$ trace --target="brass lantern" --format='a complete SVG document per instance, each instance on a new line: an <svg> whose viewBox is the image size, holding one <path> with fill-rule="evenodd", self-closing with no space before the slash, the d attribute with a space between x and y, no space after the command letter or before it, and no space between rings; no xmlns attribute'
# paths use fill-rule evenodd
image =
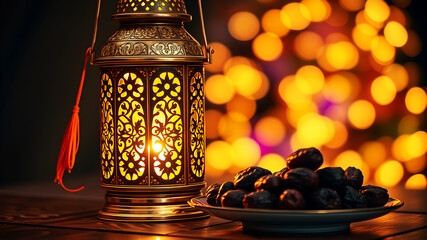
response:
<svg viewBox="0 0 427 240"><path fill-rule="evenodd" d="M126 221L172 221L207 217L203 212L197 211L188 206L187 200L200 195L201 190L205 185L205 112L204 83L205 79L204 64L210 61L212 50L207 46L200 0L199 5L205 49L184 29L183 23L192 19L186 12L184 0L119 0L116 12L111 19L120 22L120 27L106 42L95 62L101 69L101 103L100 116L101 122L100 151L102 172L101 185L106 191L105 204L98 217L105 220Z"/></svg>

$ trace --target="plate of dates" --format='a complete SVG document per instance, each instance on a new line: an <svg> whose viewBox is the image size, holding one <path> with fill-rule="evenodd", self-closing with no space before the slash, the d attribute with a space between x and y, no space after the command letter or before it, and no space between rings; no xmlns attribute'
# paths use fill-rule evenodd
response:
<svg viewBox="0 0 427 240"><path fill-rule="evenodd" d="M215 183L210 185L206 190L205 195L191 199L188 203L193 207L218 217L230 220L241 221L245 230L260 232L304 234L339 232L348 230L352 222L364 221L382 216L403 206L403 201L394 198L390 198L387 189L372 185L363 185L363 173L358 169L351 166L344 170L340 167L328 167L320 168L323 162L323 155L315 148L303 148L292 153L286 160L287 166L274 173L262 167L254 166L242 170L236 174L233 181L227 181L221 184Z"/></svg>

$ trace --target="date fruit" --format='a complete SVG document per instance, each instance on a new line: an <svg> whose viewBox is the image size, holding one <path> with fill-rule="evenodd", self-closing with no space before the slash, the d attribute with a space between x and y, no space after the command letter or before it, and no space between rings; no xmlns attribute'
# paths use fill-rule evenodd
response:
<svg viewBox="0 0 427 240"><path fill-rule="evenodd" d="M293 169L302 167L310 169L314 171L320 167L322 165L323 161L323 157L321 153L318 149L311 147L313 148L305 148L299 149L293 153L289 156L288 156L286 160L288 168Z"/></svg>
<svg viewBox="0 0 427 240"><path fill-rule="evenodd" d="M389 199L389 195L387 189L382 188L382 187L370 185L365 186L361 187L361 194L366 197L367 201L367 206L370 207L377 207L385 205L388 201Z"/></svg>
<svg viewBox="0 0 427 240"><path fill-rule="evenodd" d="M346 209L357 208L363 208L367 207L367 199L355 189L354 188L350 186L346 186L342 193L341 197L342 203L342 208Z"/></svg>
<svg viewBox="0 0 427 240"><path fill-rule="evenodd" d="M297 190L295 189L286 189L280 196L280 207L284 209L291 209L293 210L304 209L306 208L306 204L304 196Z"/></svg>
<svg viewBox="0 0 427 240"><path fill-rule="evenodd" d="M325 188L329 188L338 191L340 191L344 189L346 185L347 181L346 177L344 174L344 170L340 167L325 167L325 168L317 170L316 173L318 174L319 180L319 187Z"/></svg>
<svg viewBox="0 0 427 240"><path fill-rule="evenodd" d="M232 207L243 208L243 199L247 192L243 190L230 190L223 194L221 198L221 206L226 207Z"/></svg>
<svg viewBox="0 0 427 240"><path fill-rule="evenodd" d="M221 198L223 194L230 190L234 190L234 183L229 181L230 182L224 182L219 188L218 194L217 195L216 202L218 206L221 206Z"/></svg>
<svg viewBox="0 0 427 240"><path fill-rule="evenodd" d="M234 178L234 185L235 189L242 189L251 192L255 190L254 185L254 184L260 177L271 174L272 173L268 170L260 167L254 166L252 166L237 173Z"/></svg>
<svg viewBox="0 0 427 240"><path fill-rule="evenodd" d="M269 175L265 175L258 179L254 184L255 190L265 190L276 196L278 196L282 193L285 188L285 180L282 178L278 176L271 174Z"/></svg>
<svg viewBox="0 0 427 240"><path fill-rule="evenodd" d="M285 173L289 171L290 169L287 167L284 168L279 171L274 173L274 175L282 178L284 177Z"/></svg>
<svg viewBox="0 0 427 240"><path fill-rule="evenodd" d="M329 188L319 188L319 189L313 192L310 196L310 200L309 202L310 208L322 210L331 209L337 209L341 208L341 200L338 194L333 190Z"/></svg>
<svg viewBox="0 0 427 240"><path fill-rule="evenodd" d="M352 187L357 190L359 190L361 187L363 183L363 179L364 179L362 172L358 169L354 167L348 167L345 171L344 173L346 177L347 183L347 185Z"/></svg>
<svg viewBox="0 0 427 240"><path fill-rule="evenodd" d="M319 183L319 179L317 174L313 171L307 168L294 168L296 169L292 169L286 173L284 177L286 188L294 188L300 191L311 191L318 188Z"/></svg>
<svg viewBox="0 0 427 240"><path fill-rule="evenodd" d="M207 203L211 204L209 205L217 206L216 199L220 186L220 185L216 183L209 186L206 191L206 197Z"/></svg>
<svg viewBox="0 0 427 240"><path fill-rule="evenodd" d="M243 199L243 206L246 208L255 208L270 209L273 207L274 201L273 195L267 191L261 190L259 190L245 195Z"/></svg>

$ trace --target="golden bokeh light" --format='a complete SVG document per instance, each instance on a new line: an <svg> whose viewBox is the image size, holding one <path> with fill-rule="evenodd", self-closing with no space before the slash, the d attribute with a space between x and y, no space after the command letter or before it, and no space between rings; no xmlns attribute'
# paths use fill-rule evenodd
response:
<svg viewBox="0 0 427 240"><path fill-rule="evenodd" d="M427 161L426 159L426 155L423 155L423 156L416 158L414 158L404 162L405 168L409 173L418 173L424 171L426 168Z"/></svg>
<svg viewBox="0 0 427 240"><path fill-rule="evenodd" d="M240 95L235 95L233 99L226 103L226 108L228 112L236 112L241 114L247 118L248 119L252 118L256 111L256 103L254 99L245 97Z"/></svg>
<svg viewBox="0 0 427 240"><path fill-rule="evenodd" d="M297 2L293 2L287 4L282 7L280 15L282 23L288 28L294 30L302 30L304 29L310 24L311 20L311 15L309 9L303 4Z"/></svg>
<svg viewBox="0 0 427 240"><path fill-rule="evenodd" d="M279 171L283 168L286 167L286 163L285 159L281 156L277 154L271 153L272 154L267 154L261 158L260 162L258 164L259 167L261 167L265 168L269 170L273 173L277 171Z"/></svg>
<svg viewBox="0 0 427 240"><path fill-rule="evenodd" d="M363 9L356 14L356 16L355 20L356 24L360 24L365 23L370 25L374 27L379 30L379 29L383 28L384 24L384 22L376 22L371 19L370 18L366 16L366 12Z"/></svg>
<svg viewBox="0 0 427 240"><path fill-rule="evenodd" d="M392 187L396 185L400 182L403 177L404 173L404 169L401 163L395 160L388 160L385 162L376 170L375 175L375 182L381 186L384 187Z"/></svg>
<svg viewBox="0 0 427 240"><path fill-rule="evenodd" d="M226 74L227 74L229 70L238 65L245 65L253 67L256 65L254 61L253 60L246 57L240 56L234 56L227 60L224 66L223 72Z"/></svg>
<svg viewBox="0 0 427 240"><path fill-rule="evenodd" d="M349 11L357 11L363 8L365 4L365 0L339 0L339 2L340 6Z"/></svg>
<svg viewBox="0 0 427 240"><path fill-rule="evenodd" d="M233 85L236 92L243 96L249 97L256 93L260 89L262 82L262 78L258 70L248 65L240 64L241 65L236 65L232 67L226 72L226 76L230 79Z"/></svg>
<svg viewBox="0 0 427 240"><path fill-rule="evenodd" d="M386 24L386 25L384 29L384 35L386 40L393 46L397 47L401 47L405 45L408 39L408 33L405 28L404 26L403 26L399 23L395 21L391 21Z"/></svg>
<svg viewBox="0 0 427 240"><path fill-rule="evenodd" d="M385 65L390 64L393 60L394 62L395 54L395 47L390 44L385 38L384 36L377 36L372 40L371 47L371 53L376 62L380 64Z"/></svg>
<svg viewBox="0 0 427 240"><path fill-rule="evenodd" d="M303 116L299 121L297 125L297 134L299 142L303 145L307 146L320 147L331 140L335 133L334 125L330 119L326 117L314 113L310 113Z"/></svg>
<svg viewBox="0 0 427 240"><path fill-rule="evenodd" d="M407 148L408 156L409 159L420 157L426 153L427 149L427 133L423 131L417 131L409 136L406 140L406 144Z"/></svg>
<svg viewBox="0 0 427 240"><path fill-rule="evenodd" d="M290 32L290 29L284 25L282 21L280 16L281 10L279 9L271 9L267 11L266 11L262 17L261 22L263 28L265 32L268 32L273 33L280 37L284 36Z"/></svg>
<svg viewBox="0 0 427 240"><path fill-rule="evenodd" d="M322 71L317 67L313 65L305 65L297 70L295 77L295 82L300 91L304 92L306 94L313 94L317 93L321 91L324 84L324 76Z"/></svg>
<svg viewBox="0 0 427 240"><path fill-rule="evenodd" d="M418 35L418 34L411 30L409 30L408 33L408 39L407 44L406 44L401 48L406 55L410 57L414 57L420 54L422 49L422 43L420 38Z"/></svg>
<svg viewBox="0 0 427 240"><path fill-rule="evenodd" d="M312 101L310 96L301 91L296 85L295 81L295 77L293 74L282 79L279 85L278 90L280 96L288 106L289 107L295 110L300 110L305 108L310 105Z"/></svg>
<svg viewBox="0 0 427 240"><path fill-rule="evenodd" d="M231 36L238 40L243 41L247 41L253 39L258 33L260 29L260 24L258 19L253 13L246 11L242 11L236 13L231 16L228 22L228 29Z"/></svg>
<svg viewBox="0 0 427 240"><path fill-rule="evenodd" d="M371 25L367 23L360 23L362 24L358 24L353 28L352 33L352 38L355 43L361 50L366 51L370 51L371 49L372 40L377 36L378 30Z"/></svg>
<svg viewBox="0 0 427 240"><path fill-rule="evenodd" d="M218 125L218 131L222 139L231 142L235 140L243 137L247 137L250 135L251 131L251 127L250 123L247 118L243 115L239 113L233 112L226 114L220 118Z"/></svg>
<svg viewBox="0 0 427 240"><path fill-rule="evenodd" d="M391 148L391 152L394 158L395 158L400 161L406 161L410 159L410 153L408 153L407 143L407 139L408 139L410 135L408 134L403 134L399 136L393 141Z"/></svg>
<svg viewBox="0 0 427 240"><path fill-rule="evenodd" d="M207 111L206 109L206 126L207 124L206 131L206 137L209 139L215 139L219 137L218 126L220 118L221 120L222 114L220 111L212 109L208 109Z"/></svg>
<svg viewBox="0 0 427 240"><path fill-rule="evenodd" d="M331 7L328 1L324 0L302 0L301 3L302 4L306 6L310 12L311 20L313 22L320 22L324 21L330 17L331 13Z"/></svg>
<svg viewBox="0 0 427 240"><path fill-rule="evenodd" d="M390 14L390 9L388 5L385 1L381 0L367 0L365 4L365 10L366 16L376 22L383 22L387 20Z"/></svg>
<svg viewBox="0 0 427 240"><path fill-rule="evenodd" d="M221 43L217 42L213 42L208 45L213 48L215 52L212 56L212 62L211 64L207 64L205 67L206 70L213 73L217 73L222 72L224 65L229 58L231 57L231 53L228 47Z"/></svg>
<svg viewBox="0 0 427 240"><path fill-rule="evenodd" d="M341 103L349 99L351 95L354 90L351 80L344 75L339 73L335 74L334 74L327 76L325 84L324 89L322 92L326 99L327 99L332 102L337 103Z"/></svg>
<svg viewBox="0 0 427 240"><path fill-rule="evenodd" d="M239 168L246 168L246 167L255 165L259 160L261 155L261 151L259 145L253 139L249 138L240 138L238 139L232 143L232 147L234 155L234 159L233 160L234 165Z"/></svg>
<svg viewBox="0 0 427 240"><path fill-rule="evenodd" d="M234 87L232 81L228 77L221 74L217 74L210 77L206 80L206 98L211 102L215 104L223 104L231 100L233 97L235 93Z"/></svg>
<svg viewBox="0 0 427 240"><path fill-rule="evenodd" d="M397 91L394 82L387 76L380 76L372 81L370 91L371 91L371 95L375 102L381 105L387 105L389 104L395 99Z"/></svg>
<svg viewBox="0 0 427 240"><path fill-rule="evenodd" d="M214 141L207 146L206 151L205 158L206 156L206 163L212 168L218 170L226 170L230 167L231 167L233 162L234 156L233 148L232 148L231 144L228 143L224 141Z"/></svg>
<svg viewBox="0 0 427 240"><path fill-rule="evenodd" d="M343 146L347 141L348 137L348 131L345 125L342 123L338 121L333 121L334 127L334 135L325 145L326 147L331 148L339 148Z"/></svg>
<svg viewBox="0 0 427 240"><path fill-rule="evenodd" d="M282 122L282 121L275 117L269 116L261 118L256 124L255 127L255 135L257 140L261 143L266 146L276 146L282 142L284 138L286 133L286 129Z"/></svg>
<svg viewBox="0 0 427 240"><path fill-rule="evenodd" d="M420 127L420 120L414 115L406 115L400 119L398 126L398 134L400 135L405 134L409 134L417 131Z"/></svg>
<svg viewBox="0 0 427 240"><path fill-rule="evenodd" d="M299 120L300 120L301 117L309 113L318 113L318 109L317 105L313 102L310 102L308 105L301 109L297 109L289 108L291 107L286 108L286 115L287 123L289 123L292 127L296 128Z"/></svg>
<svg viewBox="0 0 427 240"><path fill-rule="evenodd" d="M295 52L299 58L303 59L304 60L312 60L316 59L318 53L319 47L320 49L323 44L323 40L321 36L317 33L310 31L303 31L296 36L294 43Z"/></svg>
<svg viewBox="0 0 427 240"><path fill-rule="evenodd" d="M427 104L427 95L425 91L422 88L418 87L411 87L407 92L405 98L405 104L408 111L414 114L420 114L424 112L426 108Z"/></svg>
<svg viewBox="0 0 427 240"><path fill-rule="evenodd" d="M266 75L262 72L259 72L261 76L261 85L257 91L253 94L251 96L252 98L257 100L262 98L267 95L267 94L270 89L270 82Z"/></svg>
<svg viewBox="0 0 427 240"><path fill-rule="evenodd" d="M324 115L332 120L342 122L342 123L346 122L347 118L348 103L344 104L337 104L330 106L325 110Z"/></svg>
<svg viewBox="0 0 427 240"><path fill-rule="evenodd" d="M363 100L357 100L350 105L347 116L351 126L357 129L366 129L370 127L374 122L376 117L376 112L374 107L369 101Z"/></svg>
<svg viewBox="0 0 427 240"><path fill-rule="evenodd" d="M330 65L336 69L341 70L345 70L354 68L357 64L359 60L359 53L357 49L351 42L345 41L340 41L326 46L326 58Z"/></svg>
<svg viewBox="0 0 427 240"><path fill-rule="evenodd" d="M405 188L411 190L426 190L427 188L427 179L425 175L421 174L414 174L407 180L405 184Z"/></svg>
<svg viewBox="0 0 427 240"><path fill-rule="evenodd" d="M382 72L385 76L389 77L394 83L398 92L403 90L408 84L409 80L409 76L408 72L405 67L399 64L395 63L385 66Z"/></svg>
<svg viewBox="0 0 427 240"><path fill-rule="evenodd" d="M252 44L252 48L255 55L255 56L261 60L266 61L273 61L280 57L281 53L282 55L283 45L281 39L276 35L273 33L266 32L268 33L263 33L257 36L254 40Z"/></svg>
<svg viewBox="0 0 427 240"><path fill-rule="evenodd" d="M373 169L375 169L379 166L386 160L387 154L387 150L383 143L379 141L371 141L364 143L360 146L359 151L361 155L363 160Z"/></svg>

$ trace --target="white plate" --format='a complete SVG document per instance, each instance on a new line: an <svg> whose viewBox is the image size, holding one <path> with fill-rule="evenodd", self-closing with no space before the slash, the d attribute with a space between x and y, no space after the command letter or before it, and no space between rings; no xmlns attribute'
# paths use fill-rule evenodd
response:
<svg viewBox="0 0 427 240"><path fill-rule="evenodd" d="M188 203L192 206L203 211L224 219L242 221L245 230L266 232L285 233L320 233L344 231L349 229L350 223L367 220L379 217L384 215L403 206L403 202L397 199L390 198L387 204L381 207L369 208L347 209L321 210L280 210L236 208L211 206L206 201L204 196L191 199Z"/></svg>

